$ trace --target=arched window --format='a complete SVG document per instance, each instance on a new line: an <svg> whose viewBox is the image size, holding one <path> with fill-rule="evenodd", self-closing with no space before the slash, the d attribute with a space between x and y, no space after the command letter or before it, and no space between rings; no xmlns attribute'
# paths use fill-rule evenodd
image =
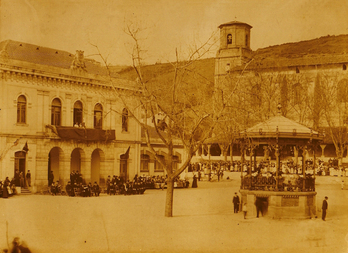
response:
<svg viewBox="0 0 348 253"><path fill-rule="evenodd" d="M76 101L74 105L74 111L73 120L73 124L77 124L78 125L82 124L83 120L83 106L81 102L80 101Z"/></svg>
<svg viewBox="0 0 348 253"><path fill-rule="evenodd" d="M143 154L141 154L141 164L140 171L143 172L148 172L149 170L149 165L150 159L149 155Z"/></svg>
<svg viewBox="0 0 348 253"><path fill-rule="evenodd" d="M347 68L346 64L343 64L343 70L346 70Z"/></svg>
<svg viewBox="0 0 348 253"><path fill-rule="evenodd" d="M348 102L348 81L347 79L343 79L338 83L337 92L337 101L340 102Z"/></svg>
<svg viewBox="0 0 348 253"><path fill-rule="evenodd" d="M61 124L61 103L60 99L56 98L52 101L51 112L51 125L60 126Z"/></svg>
<svg viewBox="0 0 348 253"><path fill-rule="evenodd" d="M26 107L27 101L25 96L22 95L18 97L17 102L17 123L25 124L26 122Z"/></svg>
<svg viewBox="0 0 348 253"><path fill-rule="evenodd" d="M228 34L227 37L227 44L232 44L232 34Z"/></svg>
<svg viewBox="0 0 348 253"><path fill-rule="evenodd" d="M155 166L154 171L156 172L160 172L164 171L164 169L161 163L156 159L155 162ZM158 156L160 160L164 163L165 161L165 159L163 155L160 155Z"/></svg>
<svg viewBox="0 0 348 253"><path fill-rule="evenodd" d="M125 107L122 112L122 131L127 132L128 132L128 111Z"/></svg>
<svg viewBox="0 0 348 253"><path fill-rule="evenodd" d="M95 105L94 112L94 128L100 129L102 128L103 114L103 110L102 105L98 103L98 104Z"/></svg>

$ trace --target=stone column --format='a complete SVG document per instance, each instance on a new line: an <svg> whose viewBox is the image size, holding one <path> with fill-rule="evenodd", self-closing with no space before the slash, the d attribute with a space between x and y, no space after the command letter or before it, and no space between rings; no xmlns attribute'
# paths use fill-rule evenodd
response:
<svg viewBox="0 0 348 253"><path fill-rule="evenodd" d="M66 154L64 155L67 156L63 158L59 157L59 170L60 178L62 182L61 183L63 187L64 191L65 189L65 187L68 181L70 181L70 165L71 159L70 155Z"/></svg>
<svg viewBox="0 0 348 253"><path fill-rule="evenodd" d="M210 162L211 156L210 150L211 146L211 145L207 145L208 149L208 158Z"/></svg>
<svg viewBox="0 0 348 253"><path fill-rule="evenodd" d="M81 158L81 172L82 176L85 181L85 182L87 185L90 181L91 183L91 158L89 157L84 157L86 158Z"/></svg>
<svg viewBox="0 0 348 253"><path fill-rule="evenodd" d="M326 146L327 145L320 145L321 149L322 149L322 153L321 158L322 158L326 157L324 155L324 150Z"/></svg>
<svg viewBox="0 0 348 253"><path fill-rule="evenodd" d="M64 108L64 102L63 105L62 125L65 126L73 126L74 123L72 122L73 120L73 109L71 103L71 94L66 94L65 99L66 99L65 106L65 111Z"/></svg>

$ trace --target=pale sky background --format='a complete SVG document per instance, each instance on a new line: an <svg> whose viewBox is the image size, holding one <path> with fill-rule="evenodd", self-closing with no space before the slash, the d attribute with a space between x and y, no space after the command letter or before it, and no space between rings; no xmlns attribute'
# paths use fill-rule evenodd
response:
<svg viewBox="0 0 348 253"><path fill-rule="evenodd" d="M0 41L9 39L67 51L73 53L77 50L85 50L85 56L96 54L96 49L89 44L97 44L102 53L109 56L108 61L113 64L131 64L129 37L123 32L125 21L137 22L145 28L140 37L143 48L147 50L146 62L151 63L172 61L175 57L175 47L182 53L191 45L206 41L212 33L217 31L220 24L236 20L247 23L253 26L251 33L251 46L253 50L273 45L317 38L322 36L331 35L348 34L348 0L343 0L63 0L1 0ZM214 52L211 56L215 56L216 48Z"/></svg>

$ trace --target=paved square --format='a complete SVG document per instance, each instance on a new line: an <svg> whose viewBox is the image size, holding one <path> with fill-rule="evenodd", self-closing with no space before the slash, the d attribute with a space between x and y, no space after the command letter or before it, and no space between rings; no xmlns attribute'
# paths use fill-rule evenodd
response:
<svg viewBox="0 0 348 253"><path fill-rule="evenodd" d="M40 195L17 196L7 199L0 199L0 249L7 248L7 229L9 244L14 237L18 236L27 243L32 252L301 252L347 252L348 216L348 190L341 190L339 178L333 177L317 177L317 207L321 208L321 203L325 195L329 196L329 206L326 223L319 218L310 220L274 220L263 217L258 219L252 218L244 220L242 213L234 214L232 202L233 193L239 190L239 173L230 173L231 180L225 180L221 182L198 182L198 188L178 189L174 191L174 218L164 218L165 190L147 190L144 195L122 196L104 196L90 198Z"/></svg>

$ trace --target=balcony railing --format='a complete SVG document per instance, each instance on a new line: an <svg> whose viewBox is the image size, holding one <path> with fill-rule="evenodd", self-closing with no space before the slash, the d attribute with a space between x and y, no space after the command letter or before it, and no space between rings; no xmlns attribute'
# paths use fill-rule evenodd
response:
<svg viewBox="0 0 348 253"><path fill-rule="evenodd" d="M111 141L116 139L115 134L115 130L106 130L91 128L73 127L59 126L47 125L46 127L52 130L52 132L59 136L61 139L66 140L70 140L91 141Z"/></svg>

